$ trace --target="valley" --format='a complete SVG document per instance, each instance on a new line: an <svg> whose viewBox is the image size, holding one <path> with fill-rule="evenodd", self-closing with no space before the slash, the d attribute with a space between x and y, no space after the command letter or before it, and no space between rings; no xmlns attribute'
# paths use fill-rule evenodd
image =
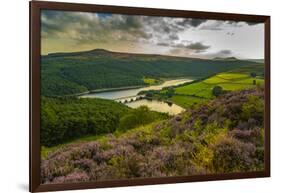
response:
<svg viewBox="0 0 281 193"><path fill-rule="evenodd" d="M99 89L106 89L141 86L142 87L150 85L152 83L157 84L160 82L154 82L151 80L174 79L186 78L195 80L217 74L217 73L248 66L249 67L257 65L257 62L238 60L219 60L179 57L159 55L121 53L108 51L101 49L87 51L70 53L56 53L42 56L41 61L41 84L42 88L41 93L45 96L63 96L76 95L80 93L90 92Z"/></svg>
<svg viewBox="0 0 281 193"><path fill-rule="evenodd" d="M207 60L156 55L145 55L111 52L104 50L93 50L88 52L51 54L42 58L41 134L42 183L76 182L84 179L91 180L145 177L157 177L175 175L191 175L243 171L259 171L263 169L263 144L260 140L263 134L263 114L264 64L251 61L232 59ZM222 159L235 159L239 157L232 166ZM251 163L248 167L243 166L245 161ZM225 152L224 147L231 149L229 153ZM243 152L235 152L237 148ZM258 142L253 141L258 137Z"/></svg>

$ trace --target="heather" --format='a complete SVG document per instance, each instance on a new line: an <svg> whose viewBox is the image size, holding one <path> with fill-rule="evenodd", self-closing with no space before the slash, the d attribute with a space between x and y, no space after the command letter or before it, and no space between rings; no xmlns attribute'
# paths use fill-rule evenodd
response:
<svg viewBox="0 0 281 193"><path fill-rule="evenodd" d="M253 171L260 171L264 169L264 135L263 123L264 101L263 88L258 88L239 91L229 92L222 95L213 100L206 103L191 106L185 112L170 118L156 120L147 114L143 108L142 111L125 114L119 121L119 128L114 129L114 134L108 134L95 141L74 143L66 145L51 153L41 161L41 179L42 183L60 183L103 180L133 178L164 177L169 176L191 175L238 172ZM139 122L139 119L144 121Z"/></svg>

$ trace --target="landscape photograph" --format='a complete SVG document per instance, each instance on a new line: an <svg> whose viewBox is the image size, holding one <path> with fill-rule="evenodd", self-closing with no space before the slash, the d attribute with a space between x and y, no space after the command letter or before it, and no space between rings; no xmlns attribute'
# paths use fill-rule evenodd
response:
<svg viewBox="0 0 281 193"><path fill-rule="evenodd" d="M41 87L40 106L41 184L55 184L89 182L113 180L206 175L264 171L264 105L264 68L264 23L256 23L240 21L169 17L52 10L41 10L41 54L40 69Z"/></svg>

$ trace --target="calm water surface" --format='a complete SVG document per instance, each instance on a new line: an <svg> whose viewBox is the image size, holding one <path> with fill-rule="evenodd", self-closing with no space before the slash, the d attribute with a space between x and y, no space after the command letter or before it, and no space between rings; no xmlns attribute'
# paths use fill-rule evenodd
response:
<svg viewBox="0 0 281 193"><path fill-rule="evenodd" d="M140 88L132 89L112 91L103 92L97 93L93 93L85 94L79 97L86 98L99 98L110 99L115 100L116 99L128 97L137 95L140 91L155 90L160 90L165 87L171 86L175 86L189 82L193 81L190 79L176 79L172 80L168 80L163 83L164 84L151 86Z"/></svg>
<svg viewBox="0 0 281 193"><path fill-rule="evenodd" d="M185 110L181 107L175 104L172 104L170 105L166 103L161 101L153 100L142 99L140 100L128 103L126 103L126 105L132 108L137 108L144 105L148 107L149 107L150 110L167 113L171 115L175 115L180 113L184 111Z"/></svg>
<svg viewBox="0 0 281 193"><path fill-rule="evenodd" d="M97 93L93 93L85 94L79 97L86 98L101 98L115 100L128 97L135 96L141 91L154 90L160 90L165 87L174 86L180 85L192 81L192 79L188 79L184 78L186 79L180 79L168 80L163 83L159 85L150 86L141 88L129 89L124 90L110 91ZM137 108L140 106L144 105L155 111L169 113L167 114L174 115L180 113L185 110L183 108L175 104L170 105L166 103L161 101L153 100L142 99L140 100L135 101L131 102L125 104L132 108Z"/></svg>

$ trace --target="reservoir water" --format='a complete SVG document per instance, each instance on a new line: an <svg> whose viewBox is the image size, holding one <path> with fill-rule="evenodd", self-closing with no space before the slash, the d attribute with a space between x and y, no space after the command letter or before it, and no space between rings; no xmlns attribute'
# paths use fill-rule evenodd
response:
<svg viewBox="0 0 281 193"><path fill-rule="evenodd" d="M166 113L170 114L171 115L175 115L180 113L184 111L185 110L181 107L175 104L169 104L162 101L152 100L142 99L140 100L135 101L128 103L126 103L126 105L132 108L137 108L141 106L146 106L150 108L150 110Z"/></svg>
<svg viewBox="0 0 281 193"><path fill-rule="evenodd" d="M101 98L115 100L122 98L125 98L135 96L141 91L154 90L160 90L165 87L181 85L182 84L193 81L192 79L182 78L183 79L178 79L168 80L159 85L147 86L148 87L137 88L122 90L106 91L102 92L85 94L80 96L80 97L85 98ZM147 106L152 110L160 112L165 112L170 114L171 115L177 114L185 110L181 107L175 104L170 104L170 105L164 102L160 101L152 100L143 99L135 101L131 102L125 104L132 108L136 108L143 105Z"/></svg>
<svg viewBox="0 0 281 193"><path fill-rule="evenodd" d="M174 86L175 86L189 82L193 81L190 79L175 79L173 80L168 80L163 83L159 85L156 85L139 88L130 89L122 90L108 91L95 93L91 93L85 94L79 97L86 98L99 98L110 99L115 100L116 99L128 97L137 95L140 91L155 90L160 90L165 87Z"/></svg>

